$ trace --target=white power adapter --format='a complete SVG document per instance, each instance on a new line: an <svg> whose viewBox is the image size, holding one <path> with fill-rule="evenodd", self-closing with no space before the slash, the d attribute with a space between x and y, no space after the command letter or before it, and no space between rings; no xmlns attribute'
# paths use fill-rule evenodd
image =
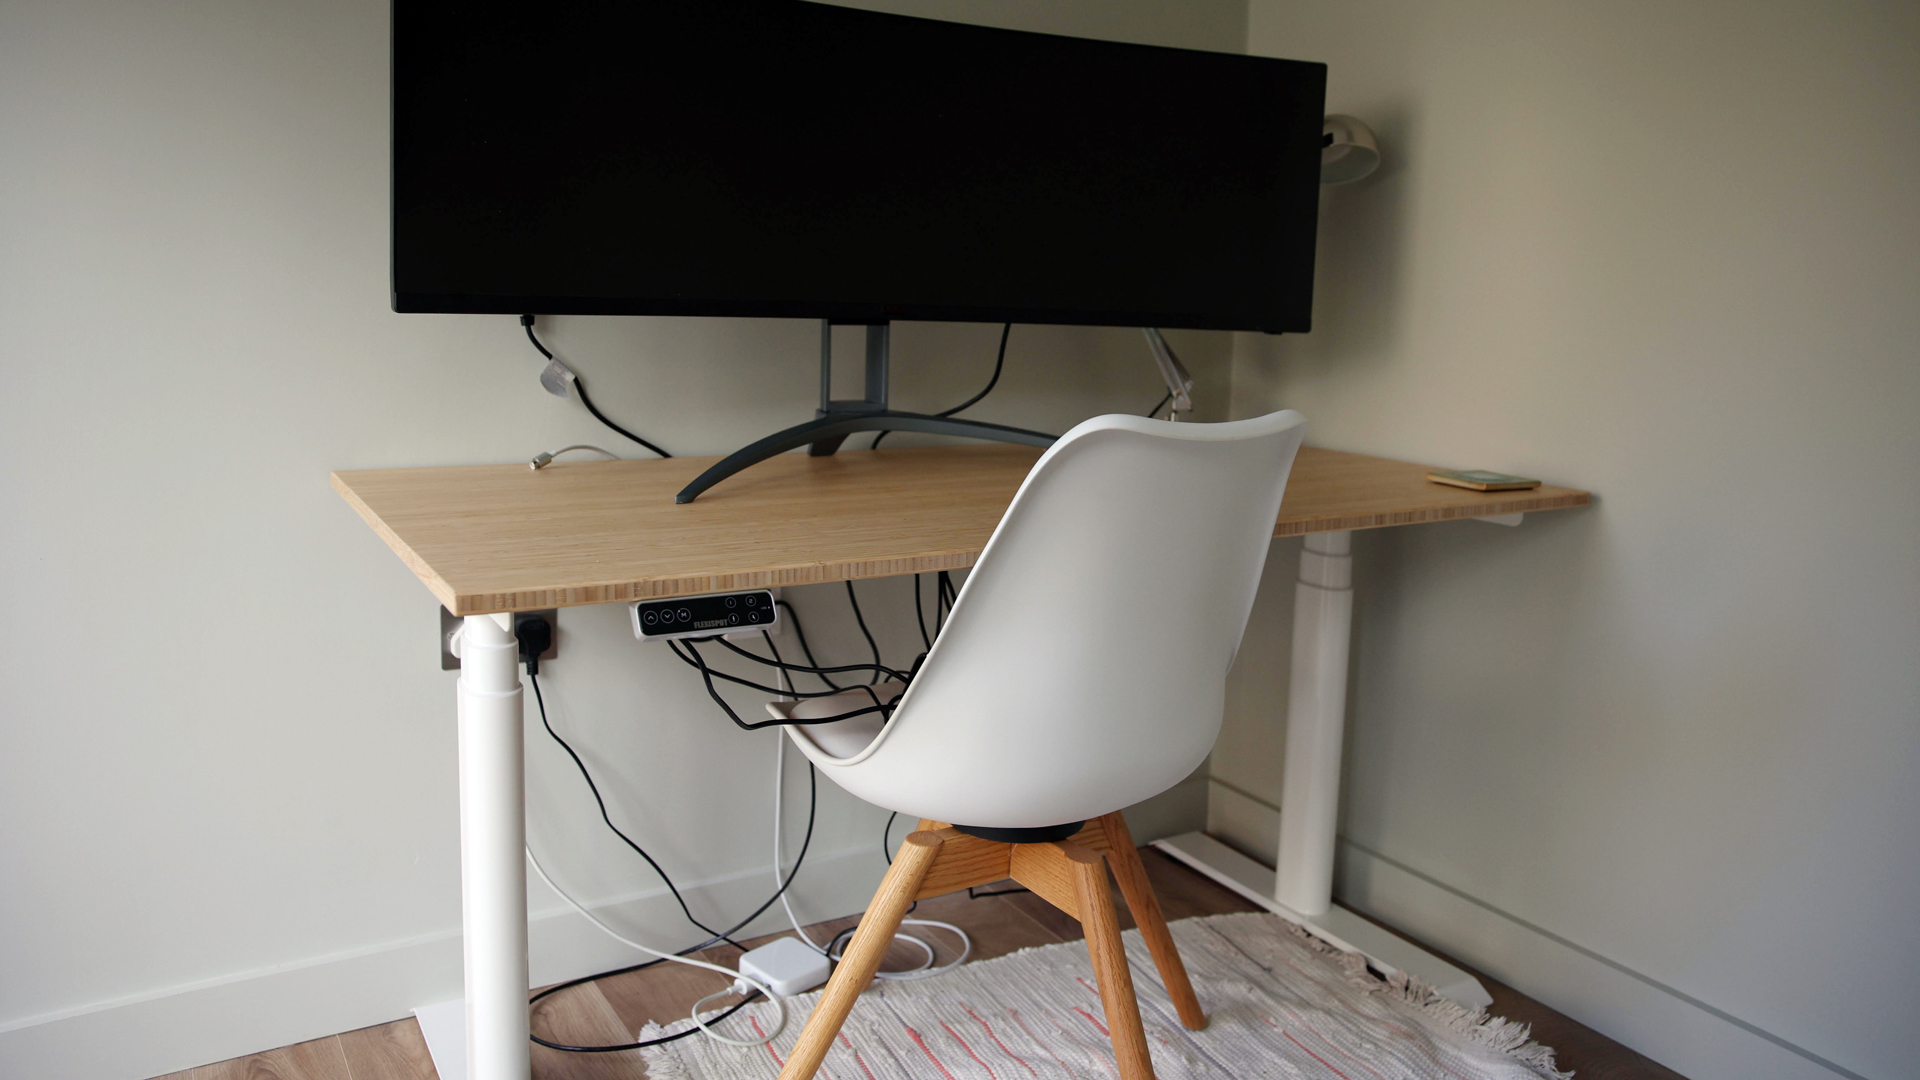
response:
<svg viewBox="0 0 1920 1080"><path fill-rule="evenodd" d="M831 962L825 957L794 938L786 937L743 954L737 966L741 975L758 981L780 996L785 997L803 993L826 982L831 972Z"/></svg>

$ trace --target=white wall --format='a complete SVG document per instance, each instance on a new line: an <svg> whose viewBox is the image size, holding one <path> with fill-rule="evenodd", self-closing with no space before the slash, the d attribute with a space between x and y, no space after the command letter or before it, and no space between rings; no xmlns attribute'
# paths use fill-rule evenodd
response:
<svg viewBox="0 0 1920 1080"><path fill-rule="evenodd" d="M1357 536L1358 605L1341 895L1692 1076L1914 1076L1920 1056L1920 921L1920 422L1920 8L1908 3L1582 3L1254 0L1249 50L1331 64L1330 108L1375 123L1389 164L1375 179L1325 194L1314 333L1241 342L1233 377L1236 413L1300 408L1318 444L1452 466L1501 469L1595 490L1592 509L1531 517L1517 530L1463 522ZM1242 672L1213 775L1277 805L1284 671ZM1253 642L1284 645L1292 551L1278 544ZM1229 792L1217 818L1256 817Z"/></svg>
<svg viewBox="0 0 1920 1080"><path fill-rule="evenodd" d="M331 469L519 460L576 440L629 450L572 404L547 396L513 317L395 316L387 297L387 3L120 2L0 5L0 461L0 718L0 1075L139 1077L387 1019L459 993L453 682L435 663L435 602L326 484ZM741 914L766 893L772 739L731 730L683 669L630 641L618 607L564 612L560 655L546 679L558 726L578 738L616 808L713 919ZM817 328L798 321L553 318L546 339L586 377L603 407L677 453L717 453L812 414ZM1018 327L1000 388L973 415L1057 430L1104 410L1143 410L1160 396L1150 359L1134 332ZM550 744L530 742L532 833L566 881L647 937L678 944L694 940L646 871L595 823L587 796ZM1174 6L1085 0L1046 6L923 0L899 9L1098 36L1240 50L1246 9L1238 0ZM857 911L878 879L881 813L823 786L813 870L794 887L807 918ZM896 401L934 407L969 395L990 372L997 327L902 325L895 333ZM536 974L545 979L622 960L543 894L534 897ZM850 660L861 650L837 588L795 591L823 653ZM894 661L918 649L903 583L862 587ZM1225 412L1229 339L1183 337L1214 412Z"/></svg>

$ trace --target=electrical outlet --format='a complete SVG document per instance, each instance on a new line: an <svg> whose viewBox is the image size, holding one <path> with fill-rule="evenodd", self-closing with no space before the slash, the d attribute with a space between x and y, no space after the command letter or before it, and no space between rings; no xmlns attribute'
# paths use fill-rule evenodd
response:
<svg viewBox="0 0 1920 1080"><path fill-rule="evenodd" d="M461 665L458 657L452 653L452 637L464 625L464 619L449 612L445 607L441 605L439 612L441 670L459 670ZM522 612L516 615L539 615L545 617L554 630L553 644L539 656L544 661L556 658L559 638L558 630L557 609L542 609L534 611Z"/></svg>

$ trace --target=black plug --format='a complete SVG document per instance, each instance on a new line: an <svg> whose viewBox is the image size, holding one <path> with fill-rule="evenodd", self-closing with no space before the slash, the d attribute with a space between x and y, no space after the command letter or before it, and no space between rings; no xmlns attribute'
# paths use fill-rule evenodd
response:
<svg viewBox="0 0 1920 1080"><path fill-rule="evenodd" d="M553 626L546 617L536 614L522 614L515 617L514 631L518 641L519 654L530 677L539 674L539 657L551 647L553 642Z"/></svg>

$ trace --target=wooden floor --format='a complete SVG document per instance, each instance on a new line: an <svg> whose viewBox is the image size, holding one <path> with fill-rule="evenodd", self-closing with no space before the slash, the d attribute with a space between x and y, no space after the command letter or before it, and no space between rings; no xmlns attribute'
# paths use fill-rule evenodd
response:
<svg viewBox="0 0 1920 1080"><path fill-rule="evenodd" d="M416 1022L410 1018L177 1073L158 1080L434 1080L436 1075ZM576 1040L581 1044L631 1041L633 1031L650 1020L664 1023L685 1017L693 1001L715 989L717 975L676 965L666 965L565 991L542 1003L533 1014L534 1031L554 1041ZM970 898L964 893L921 902L913 916L949 922L964 928L974 940L973 958L986 959L1034 946L1081 939L1079 924L1028 893ZM1494 999L1493 1013L1533 1025L1533 1038L1556 1049L1560 1068L1575 1070L1582 1080L1683 1080L1678 1074L1475 971ZM1257 909L1242 898L1148 848L1142 855L1168 919ZM533 1073L538 1080L635 1080L646 1075L638 1053L570 1054L533 1047ZM858 921L851 917L808 928L817 942ZM739 950L722 946L703 955L730 967ZM917 955L917 950L897 946L900 967ZM1114 903L1126 928L1134 925L1117 895ZM928 936L947 937L935 929Z"/></svg>

